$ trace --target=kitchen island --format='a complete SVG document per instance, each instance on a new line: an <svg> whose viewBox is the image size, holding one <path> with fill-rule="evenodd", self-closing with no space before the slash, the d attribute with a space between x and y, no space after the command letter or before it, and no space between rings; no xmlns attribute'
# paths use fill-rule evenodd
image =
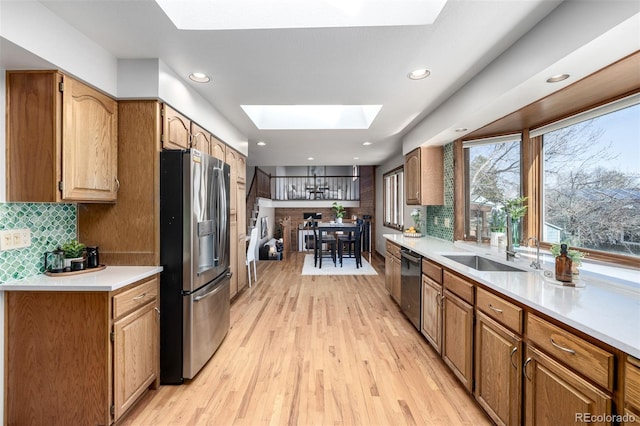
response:
<svg viewBox="0 0 640 426"><path fill-rule="evenodd" d="M42 275L0 285L0 291L5 291L6 345L6 379L5 384L6 406L6 424L110 424L116 422L130 408L148 388L157 388L159 383L159 277L162 266L108 266L103 270L75 275L55 277Z"/></svg>

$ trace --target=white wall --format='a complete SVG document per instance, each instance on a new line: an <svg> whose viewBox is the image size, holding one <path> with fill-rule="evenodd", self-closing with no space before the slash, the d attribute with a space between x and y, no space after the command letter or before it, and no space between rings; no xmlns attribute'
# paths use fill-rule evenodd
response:
<svg viewBox="0 0 640 426"><path fill-rule="evenodd" d="M383 256L385 255L385 239L383 238L383 234L398 234L401 232L384 226L383 195L383 175L388 172L400 166L404 165L404 158L401 152L398 154L390 159L380 166L376 168L375 183L376 190L375 219L375 231L376 239L375 243L376 251ZM407 212L406 205L405 207L405 217Z"/></svg>

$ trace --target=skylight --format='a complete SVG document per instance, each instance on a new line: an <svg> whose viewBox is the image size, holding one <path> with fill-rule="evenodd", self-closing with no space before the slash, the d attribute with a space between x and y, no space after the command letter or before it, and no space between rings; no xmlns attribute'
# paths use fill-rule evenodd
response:
<svg viewBox="0 0 640 426"><path fill-rule="evenodd" d="M433 23L445 5L446 0L407 0L400 2L396 0L218 0L155 0L165 13L178 29L187 30L271 29L382 26L427 25Z"/></svg>
<svg viewBox="0 0 640 426"><path fill-rule="evenodd" d="M383 105L240 105L259 130L266 130L287 129L291 130L346 129L368 129Z"/></svg>

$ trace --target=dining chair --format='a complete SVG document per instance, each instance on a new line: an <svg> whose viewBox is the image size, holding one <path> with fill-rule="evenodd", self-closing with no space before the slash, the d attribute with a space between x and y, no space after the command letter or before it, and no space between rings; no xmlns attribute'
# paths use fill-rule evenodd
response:
<svg viewBox="0 0 640 426"><path fill-rule="evenodd" d="M246 260L246 264L248 272L249 286L251 289L251 276L250 265L253 261L254 278L253 280L257 282L256 259L255 255L258 238L258 229L259 228L255 227L251 230L249 244L247 249Z"/></svg>
<svg viewBox="0 0 640 426"><path fill-rule="evenodd" d="M342 267L345 247L347 247L348 257L352 257L352 253L356 263L356 268L362 267L361 246L361 240L364 229L364 219L356 219L357 228L356 231L349 232L338 237L338 255L341 267Z"/></svg>
<svg viewBox="0 0 640 426"><path fill-rule="evenodd" d="M330 255L335 267L337 260L337 241L334 234L328 234L317 227L315 223L313 227L314 239L314 267L322 268L322 258L326 256ZM327 250L322 250L325 245Z"/></svg>

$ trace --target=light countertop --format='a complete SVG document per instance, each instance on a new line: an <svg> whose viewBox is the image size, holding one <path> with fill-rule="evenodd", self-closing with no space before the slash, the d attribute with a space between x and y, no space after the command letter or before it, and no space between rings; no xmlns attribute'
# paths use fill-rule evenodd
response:
<svg viewBox="0 0 640 426"><path fill-rule="evenodd" d="M20 280L12 281L0 284L0 291L113 291L135 282L159 273L163 270L163 266L107 266L105 269L93 272L67 276L49 276L44 274Z"/></svg>
<svg viewBox="0 0 640 426"><path fill-rule="evenodd" d="M605 268L593 273L589 271L586 264L581 269L579 284L584 284L584 288L560 286L552 279L545 278L541 271L532 269L529 265L532 259L524 252L518 260L507 262L504 251L500 252L495 248L463 242L454 243L430 237L415 238L405 237L400 234L384 234L385 238L422 255L450 269L460 273L508 297L562 322L599 340L636 357L640 357L640 275L636 271L620 268L609 276ZM496 261L525 270L525 272L479 271L442 256L444 255L464 252L478 254ZM553 265L550 259L542 265L544 270L553 271ZM624 278L612 278L614 273Z"/></svg>

